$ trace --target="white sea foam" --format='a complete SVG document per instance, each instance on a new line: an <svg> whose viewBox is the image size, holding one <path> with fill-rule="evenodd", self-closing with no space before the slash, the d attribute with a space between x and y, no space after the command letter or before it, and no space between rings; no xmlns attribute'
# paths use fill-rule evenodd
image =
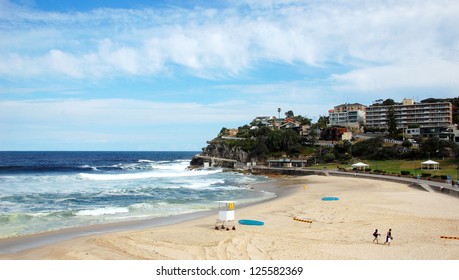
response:
<svg viewBox="0 0 459 280"><path fill-rule="evenodd" d="M124 163L116 164L109 167L116 168L118 168L122 170L150 170L154 169L169 170L185 170L188 165L188 161L160 161L146 160L140 159L142 160L139 160L135 163Z"/></svg>
<svg viewBox="0 0 459 280"><path fill-rule="evenodd" d="M130 206L129 205L129 209L134 210L149 210L157 208L158 207L153 204L149 203L136 203L138 204L134 204Z"/></svg>
<svg viewBox="0 0 459 280"><path fill-rule="evenodd" d="M215 189L215 185L219 184L223 184L225 181L222 179L206 179L202 180L198 180L194 181L187 180L189 181L181 180L175 182L177 187L180 187L192 189L203 189L201 190L208 189Z"/></svg>
<svg viewBox="0 0 459 280"><path fill-rule="evenodd" d="M125 213L129 213L129 208L123 207L109 207L105 208L101 208L89 210L81 210L74 214L80 216L94 216L111 215Z"/></svg>
<svg viewBox="0 0 459 280"><path fill-rule="evenodd" d="M50 215L52 213L46 212L39 212L37 213L29 213L25 214L33 217L45 217Z"/></svg>
<svg viewBox="0 0 459 280"><path fill-rule="evenodd" d="M80 173L79 176L84 179L95 180L99 181L118 180L129 180L138 179L159 178L163 178L186 177L205 176L221 172L221 170L209 170L207 171L194 171L172 172L145 172L122 174L100 174Z"/></svg>
<svg viewBox="0 0 459 280"><path fill-rule="evenodd" d="M170 170L181 171L185 170L187 165L177 165L179 164L172 165L168 165L164 164L160 165L161 164L154 164L156 165L152 165L151 168L159 170Z"/></svg>
<svg viewBox="0 0 459 280"><path fill-rule="evenodd" d="M187 184L182 185L181 187L192 189L209 189L211 187L211 183L207 182L209 181L205 181L201 182L197 181L195 182L191 182Z"/></svg>
<svg viewBox="0 0 459 280"><path fill-rule="evenodd" d="M154 163L155 161L143 159L138 160L139 163Z"/></svg>
<svg viewBox="0 0 459 280"><path fill-rule="evenodd" d="M111 166L114 167L119 168L123 170L129 170L144 169L137 164L128 164L124 163L126 164L118 164Z"/></svg>
<svg viewBox="0 0 459 280"><path fill-rule="evenodd" d="M151 165L150 166L155 169L161 169L180 170L184 170L189 166L189 162L187 161L172 161L174 162L168 161L156 161L158 162L151 163Z"/></svg>
<svg viewBox="0 0 459 280"><path fill-rule="evenodd" d="M92 166L88 165L83 165L79 167L82 168L89 168L95 171L98 171L97 167Z"/></svg>

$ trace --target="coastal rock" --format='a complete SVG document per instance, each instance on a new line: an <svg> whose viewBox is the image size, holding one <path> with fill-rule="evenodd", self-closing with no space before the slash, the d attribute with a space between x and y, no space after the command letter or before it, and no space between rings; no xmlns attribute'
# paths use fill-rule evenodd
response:
<svg viewBox="0 0 459 280"><path fill-rule="evenodd" d="M217 138L208 142L208 146L204 148L202 153L194 157L193 158L190 163L190 166L195 167L203 166L206 160L202 157L208 157L218 159L224 159L236 161L238 163L245 164L248 159L248 153L243 150L239 147L234 145L230 145L229 142ZM234 167L234 162L218 160L214 160L212 163L212 166L221 167Z"/></svg>
<svg viewBox="0 0 459 280"><path fill-rule="evenodd" d="M200 167L204 165L204 159L200 157L196 156L194 156L190 162L190 167L193 168Z"/></svg>

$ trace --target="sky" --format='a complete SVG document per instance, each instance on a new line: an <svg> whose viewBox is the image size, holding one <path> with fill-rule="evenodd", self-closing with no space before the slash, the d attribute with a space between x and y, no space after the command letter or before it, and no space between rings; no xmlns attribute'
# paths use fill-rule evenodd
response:
<svg viewBox="0 0 459 280"><path fill-rule="evenodd" d="M314 0L310 1L288 0L138 1L82 0L0 0L0 150L170 151L199 151L224 128L235 128L248 123L257 116L278 116L277 108L282 108L281 117L288 110L315 121L335 106L344 103L372 104L375 100L391 98L398 102L410 97L418 101L428 98L449 98L459 96L459 0Z"/></svg>

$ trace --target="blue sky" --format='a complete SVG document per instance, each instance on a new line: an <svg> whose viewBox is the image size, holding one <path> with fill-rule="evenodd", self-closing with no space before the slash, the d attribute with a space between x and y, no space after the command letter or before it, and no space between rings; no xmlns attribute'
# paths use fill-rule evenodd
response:
<svg viewBox="0 0 459 280"><path fill-rule="evenodd" d="M328 1L270 0L200 1L116 1L0 0L0 150L199 150L224 127L236 127L248 123L256 116L277 115L277 108L317 120L318 116L327 114L332 107L349 101L370 105L374 100L390 98L400 102L404 97L419 100L431 97L455 97L459 94L459 2L452 0L398 0L378 1L340 0Z"/></svg>

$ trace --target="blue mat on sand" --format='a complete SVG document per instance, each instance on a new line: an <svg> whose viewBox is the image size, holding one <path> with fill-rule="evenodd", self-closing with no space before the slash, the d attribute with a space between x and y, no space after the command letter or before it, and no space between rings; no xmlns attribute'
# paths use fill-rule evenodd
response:
<svg viewBox="0 0 459 280"><path fill-rule="evenodd" d="M325 201L335 201L340 199L337 197L323 197L322 200Z"/></svg>
<svg viewBox="0 0 459 280"><path fill-rule="evenodd" d="M264 222L256 220L238 220L239 224L246 225L256 226L260 226L264 225Z"/></svg>

